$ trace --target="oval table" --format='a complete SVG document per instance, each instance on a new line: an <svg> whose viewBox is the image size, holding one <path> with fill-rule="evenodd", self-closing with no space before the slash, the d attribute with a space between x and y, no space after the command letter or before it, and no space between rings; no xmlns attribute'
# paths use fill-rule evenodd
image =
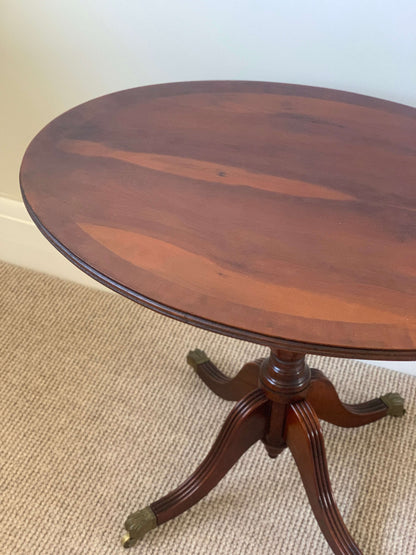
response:
<svg viewBox="0 0 416 555"><path fill-rule="evenodd" d="M270 458L288 447L297 463L313 512L332 550L337 554L361 553L342 520L331 490L319 418L344 427L361 426L388 415L404 415L403 400L396 392L356 405L342 404L331 382L319 370L309 368L304 359L307 353L350 358L416 360L416 108L350 93L298 85L237 81L210 81L155 85L122 91L84 103L55 119L34 138L25 154L20 173L23 198L31 217L53 245L80 269L117 292L160 313L209 330L271 347L269 357L246 364L232 379L224 376L203 351L196 349L186 357L202 380L219 396L236 402L208 455L188 480L170 493L128 517L123 545L132 546L149 530L179 515L207 494L250 446L261 439ZM170 372L160 364L160 372Z"/></svg>

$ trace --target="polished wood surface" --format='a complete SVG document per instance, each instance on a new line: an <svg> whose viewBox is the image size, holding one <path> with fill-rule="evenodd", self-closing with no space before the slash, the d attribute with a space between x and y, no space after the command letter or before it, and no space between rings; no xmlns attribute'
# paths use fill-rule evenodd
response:
<svg viewBox="0 0 416 555"><path fill-rule="evenodd" d="M320 370L311 368L311 379L305 397L313 407L319 418L340 427L357 427L368 424L382 418L388 414L388 408L381 398L375 398L365 402L356 404L348 404L341 401L333 384ZM225 400L231 400L238 401L246 395L259 387L259 378L263 365L267 363L268 359L260 359L245 364L239 372L232 378L223 374L212 361L208 360L194 366L198 375L207 386L218 396ZM273 417L276 413L279 420L278 411L274 411Z"/></svg>
<svg viewBox="0 0 416 555"><path fill-rule="evenodd" d="M193 474L177 488L162 498L150 505L159 525L177 516L192 506L205 496L214 487L245 452L256 442L264 436L267 423L267 409L268 401L261 390L254 390L238 402L228 416L220 432L209 453Z"/></svg>
<svg viewBox="0 0 416 555"><path fill-rule="evenodd" d="M351 536L342 518L333 496L327 465L324 443L319 421L313 409L307 401L302 401L290 405L286 415L285 430L285 440L296 462L314 514L323 533L333 551L337 555L361 555L361 551Z"/></svg>
<svg viewBox="0 0 416 555"><path fill-rule="evenodd" d="M60 116L39 133L27 150L21 167L21 187L30 213L44 234L72 261L95 278L123 294L158 311L205 328L276 347L354 357L416 359L416 109L355 94L301 86L251 82L197 82L151 86L119 92L86 103Z"/></svg>

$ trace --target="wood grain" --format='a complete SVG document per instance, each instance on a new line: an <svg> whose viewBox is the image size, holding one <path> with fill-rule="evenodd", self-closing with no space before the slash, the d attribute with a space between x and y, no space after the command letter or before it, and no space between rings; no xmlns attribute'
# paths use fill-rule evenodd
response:
<svg viewBox="0 0 416 555"><path fill-rule="evenodd" d="M261 390L254 390L238 402L228 416L217 438L207 456L192 475L177 488L149 506L156 516L159 525L177 516L192 506L205 496L223 477L244 453L257 441L263 437L267 423L267 408L268 402Z"/></svg>
<svg viewBox="0 0 416 555"><path fill-rule="evenodd" d="M92 100L60 116L39 133L27 150L21 167L21 187L28 209L45 235L81 268L131 298L182 320L238 337L276 346L354 357L416 359L416 109L351 93L291 85L233 81L166 84L129 90Z"/></svg>
<svg viewBox="0 0 416 555"><path fill-rule="evenodd" d="M232 378L223 374L210 359L196 366L196 372L205 384L218 396L225 400L229 400L238 401L253 390L258 388L258 385L260 369L264 359L259 359L252 362L246 363L236 375Z"/></svg>
<svg viewBox="0 0 416 555"><path fill-rule="evenodd" d="M319 418L338 426L347 427L357 427L371 423L384 417L388 414L388 408L381 398L375 398L363 403L353 404L348 404L341 401L335 388L331 381L319 370L311 368L312 378L307 394L306 399L313 407Z"/></svg>
<svg viewBox="0 0 416 555"><path fill-rule="evenodd" d="M291 404L286 417L285 436L286 442L295 460L301 475L311 506L322 532L327 540L335 555L361 555L361 551L351 536L342 518L333 496L328 471L324 443L321 428L316 414L307 401L300 402Z"/></svg>

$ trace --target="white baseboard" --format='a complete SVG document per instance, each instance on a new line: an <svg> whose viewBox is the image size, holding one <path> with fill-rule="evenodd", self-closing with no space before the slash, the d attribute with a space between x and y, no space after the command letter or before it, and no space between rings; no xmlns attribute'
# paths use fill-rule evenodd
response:
<svg viewBox="0 0 416 555"><path fill-rule="evenodd" d="M95 288L109 290L91 278L72 264L64 257L44 238L31 219L27 212L23 203L0 196L0 259L10 263L65 279Z"/></svg>
<svg viewBox="0 0 416 555"><path fill-rule="evenodd" d="M88 286L108 291L109 290L82 272L68 261L44 238L30 218L23 203L0 196L0 255L0 259L10 263L52 275ZM416 375L416 362L370 361L362 361L372 364L414 375Z"/></svg>

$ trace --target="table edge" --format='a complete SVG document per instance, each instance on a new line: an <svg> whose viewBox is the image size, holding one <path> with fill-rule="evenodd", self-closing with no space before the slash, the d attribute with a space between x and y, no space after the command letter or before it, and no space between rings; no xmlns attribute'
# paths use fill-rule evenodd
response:
<svg viewBox="0 0 416 555"><path fill-rule="evenodd" d="M302 353L343 358L352 358L356 359L409 361L416 360L416 350L393 350L356 348L303 342L265 335L248 330L231 326L203 318L174 308L142 295L107 276L89 265L73 253L52 234L42 223L32 209L25 195L22 185L20 184L21 193L24 204L31 218L44 237L67 259L86 274L103 285L129 299L160 314L211 332L273 348L279 348Z"/></svg>

